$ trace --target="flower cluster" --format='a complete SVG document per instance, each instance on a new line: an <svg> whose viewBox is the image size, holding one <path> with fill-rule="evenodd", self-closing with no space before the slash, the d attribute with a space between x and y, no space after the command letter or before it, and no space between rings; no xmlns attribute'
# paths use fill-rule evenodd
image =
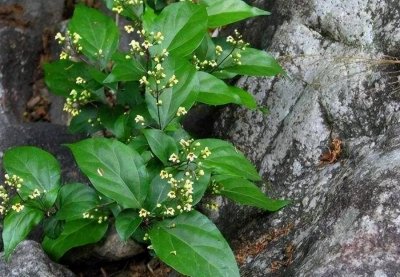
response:
<svg viewBox="0 0 400 277"><path fill-rule="evenodd" d="M207 208L212 211L218 211L219 209L219 204L215 201L210 201L210 202L206 204L206 208Z"/></svg>
<svg viewBox="0 0 400 277"><path fill-rule="evenodd" d="M65 36L59 32L56 34L55 39L59 44L64 44L64 48L60 54L60 59L63 60L67 59L71 56L82 51L83 48L79 41L83 38L79 35L79 34L75 32L71 34L68 30L65 35Z"/></svg>
<svg viewBox="0 0 400 277"><path fill-rule="evenodd" d="M231 57L233 62L238 65L241 65L241 57L242 57L240 52L245 50L249 44L244 41L241 34L235 29L235 31L234 29L235 35L233 36L228 36L226 40L229 43L234 47L230 56Z"/></svg>
<svg viewBox="0 0 400 277"><path fill-rule="evenodd" d="M121 14L124 10L125 9L130 6L134 5L138 5L143 4L143 0L114 0L112 11L117 12L115 13Z"/></svg>
<svg viewBox="0 0 400 277"><path fill-rule="evenodd" d="M193 194L196 183L201 177L205 175L205 172L202 168L202 162L197 160L206 158L210 156L211 152L207 147L203 148L198 148L202 145L192 139L186 140L181 138L180 142L181 150L177 153L172 153L169 158L169 161L175 166L161 170L159 175L161 179L165 180L170 187L170 189L167 194L169 200L168 204L163 205L159 204L157 206L160 210L162 215L167 216L173 216L179 213L188 212L193 209ZM181 168L184 170L176 170L176 168Z"/></svg>
<svg viewBox="0 0 400 277"><path fill-rule="evenodd" d="M192 61L195 66L197 70L201 70L209 68L216 68L218 65L217 61L213 59L209 60L205 60L201 61L195 54L192 59Z"/></svg>
<svg viewBox="0 0 400 277"><path fill-rule="evenodd" d="M137 34L141 37L142 41L142 42L135 40L131 40L130 44L129 42L130 50L131 54L134 55L144 56L146 53L152 46L161 44L164 39L164 35L160 32L147 32L143 29L139 30L137 30ZM167 50L163 49L161 53L157 56L154 57L157 58L156 62L161 62L168 54ZM129 26L125 26L125 30L129 33L133 32L133 30L134 30L132 26L128 25ZM129 54L128 56L127 54L126 58L130 58Z"/></svg>
<svg viewBox="0 0 400 277"><path fill-rule="evenodd" d="M209 187L209 192L210 190L211 194L215 195L219 195L220 194L222 189L223 189L223 185L214 181L213 181Z"/></svg>
<svg viewBox="0 0 400 277"><path fill-rule="evenodd" d="M73 117L79 114L81 110L80 111L80 106L83 105L87 104L90 100L91 96L91 93L85 89L84 91L78 92L77 90L73 89L70 93L69 97L66 100L63 110L67 112L73 116ZM78 83L78 78L81 78L79 77L78 76L77 81Z"/></svg>
<svg viewBox="0 0 400 277"><path fill-rule="evenodd" d="M83 213L82 216L85 219L90 219L97 220L97 223L100 224L106 221L108 218L107 216L100 212L98 208L96 208L94 209Z"/></svg>

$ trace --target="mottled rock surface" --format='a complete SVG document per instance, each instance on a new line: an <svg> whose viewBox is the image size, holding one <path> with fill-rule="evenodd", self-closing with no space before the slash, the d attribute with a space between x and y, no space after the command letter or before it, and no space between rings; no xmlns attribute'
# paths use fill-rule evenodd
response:
<svg viewBox="0 0 400 277"><path fill-rule="evenodd" d="M40 245L36 242L27 240L20 243L7 263L2 256L0 259L0 276L5 277L72 277L77 276L71 272L71 271L64 267L51 261L47 255L43 251Z"/></svg>
<svg viewBox="0 0 400 277"><path fill-rule="evenodd" d="M0 105L0 114L7 112L12 115L0 119L0 123L4 121L13 123L21 120L25 108L26 102L32 95L34 82L39 78L40 55L42 54L47 32L51 32L55 25L61 21L64 4L64 0L54 0L50 1L42 0L0 0Z"/></svg>
<svg viewBox="0 0 400 277"><path fill-rule="evenodd" d="M359 0L349 1L332 0L326 1L252 1L257 5L273 12L273 16L253 20L241 26L250 42L279 56L288 76L276 78L242 78L238 84L254 93L259 103L270 108L269 116L239 108L231 107L224 110L215 127L216 134L230 140L254 162L267 183L262 186L269 195L293 200L293 204L275 214L265 214L253 209L239 208L225 201L216 222L226 234L236 241L235 248L242 256L241 276L400 276L400 99L398 75L400 64L382 55L400 55L400 3L396 1ZM326 153L335 137L344 142L344 148L338 161L330 163L321 163L319 155Z"/></svg>

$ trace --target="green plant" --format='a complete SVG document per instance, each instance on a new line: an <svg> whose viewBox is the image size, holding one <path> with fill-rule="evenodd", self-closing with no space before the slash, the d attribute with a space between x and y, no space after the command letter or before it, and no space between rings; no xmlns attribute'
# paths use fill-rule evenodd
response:
<svg viewBox="0 0 400 277"><path fill-rule="evenodd" d="M289 202L282 200L273 200L264 195L254 183L262 180L253 165L230 143L216 139L194 139L182 128L180 121L195 103L218 105L233 103L256 109L257 105L251 94L239 88L227 85L223 80L239 75L271 76L281 73L282 69L274 59L263 51L249 48L238 32L227 38L212 37L209 30L253 16L269 14L238 0L206 0L169 3L161 1L106 0L107 7L132 22L124 27L125 32L133 36L128 51L119 50L119 31L115 21L98 11L81 5L77 6L65 34L58 33L56 39L64 46L59 60L45 66L46 84L53 92L66 98L64 110L71 114L70 131L92 134L101 132L103 137L91 138L68 145L80 169L91 180L89 185L78 183L61 184L60 165L52 155L35 147L15 147L4 154L5 186L1 187L1 213L5 215L3 235L5 256L9 257L16 246L37 225L42 223L45 233L43 248L57 261L71 248L97 242L103 238L110 224L114 223L122 240L134 239L149 246L160 259L183 274L194 276L239 276L238 269L231 249L214 224L204 215L194 209L206 194L221 195L243 204L257 207L269 211L277 211ZM208 208L217 209L216 203L208 203Z"/></svg>

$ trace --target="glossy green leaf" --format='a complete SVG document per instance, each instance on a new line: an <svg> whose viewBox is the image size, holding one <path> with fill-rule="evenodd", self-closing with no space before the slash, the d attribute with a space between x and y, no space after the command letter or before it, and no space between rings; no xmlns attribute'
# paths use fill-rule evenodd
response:
<svg viewBox="0 0 400 277"><path fill-rule="evenodd" d="M135 81L140 79L146 73L145 69L137 60L133 58L127 59L123 53L118 53L113 56L114 65L111 72L103 82L106 83L110 83L120 81Z"/></svg>
<svg viewBox="0 0 400 277"><path fill-rule="evenodd" d="M92 134L98 131L103 129L103 127L97 122L98 114L98 109L94 107L90 106L86 106L82 108L80 113L72 118L68 127L68 130L73 134L81 133L88 134Z"/></svg>
<svg viewBox="0 0 400 277"><path fill-rule="evenodd" d="M98 223L97 220L82 219L66 222L63 231L57 239L52 239L45 237L42 243L44 249L53 259L58 260L69 250L75 247L98 242L99 240L103 238L108 228L108 224L106 222Z"/></svg>
<svg viewBox="0 0 400 277"><path fill-rule="evenodd" d="M196 5L186 2L181 2L168 5L154 21L151 30L155 32L161 31L165 37L161 45L156 47L155 50L159 52L159 49L168 49L170 54L179 57L184 57L190 55L200 44L207 30L207 13L204 5Z"/></svg>
<svg viewBox="0 0 400 277"><path fill-rule="evenodd" d="M59 220L54 216L50 217L43 220L43 229L46 236L50 238L55 239L60 235L63 230L65 222L64 220Z"/></svg>
<svg viewBox="0 0 400 277"><path fill-rule="evenodd" d="M167 179L161 179L159 175L160 174L156 174L151 183L149 193L146 199L145 206L147 210L152 211L157 208L157 204L161 204L167 200L168 200L168 193L171 189L171 185L167 183Z"/></svg>
<svg viewBox="0 0 400 277"><path fill-rule="evenodd" d="M178 80L178 84L172 88L164 89L159 98L162 102L161 106L156 106L156 98L151 93L147 91L145 97L146 102L150 115L157 123L161 122L161 129L164 129L176 115L177 111L179 107L185 107L188 111L196 101L198 94L198 81L195 67L186 61L174 59L168 59L164 65L167 77L174 74Z"/></svg>
<svg viewBox="0 0 400 277"><path fill-rule="evenodd" d="M273 57L264 51L251 48L245 48L247 49L240 52L241 56L241 63L240 65L232 63L224 63L222 66L223 69L222 72L234 73L242 75L257 76L274 76L278 74L283 73L283 69Z"/></svg>
<svg viewBox="0 0 400 277"><path fill-rule="evenodd" d="M96 207L99 203L99 199L95 191L90 187L86 185L79 183L73 183L71 184L66 184L60 189L58 202L59 204L59 210L56 215L57 219L70 221L71 220L81 219L83 217L83 213L87 212Z"/></svg>
<svg viewBox="0 0 400 277"><path fill-rule="evenodd" d="M148 177L144 162L140 155L130 147L118 141L104 138L93 138L84 140L74 144L69 145L78 164L83 173L88 177L95 188L100 192L125 208L140 208L147 194L149 184Z"/></svg>
<svg viewBox="0 0 400 277"><path fill-rule="evenodd" d="M227 104L232 103L243 105L251 109L254 109L258 106L253 96L247 92L237 87L229 86L218 78L208 73L199 71L197 75L199 79L199 93L197 101L205 104L212 105L223 105Z"/></svg>
<svg viewBox="0 0 400 277"><path fill-rule="evenodd" d="M19 193L23 199L27 200L34 190L38 189L41 194L41 202L45 208L50 208L54 203L57 197L57 194L60 187L60 166L57 160L49 153L36 147L26 146L22 146L20 147L16 147L9 150L5 153L3 161L4 167L6 171L9 175L16 175L22 178L23 182Z"/></svg>
<svg viewBox="0 0 400 277"><path fill-rule="evenodd" d="M269 15L270 13L262 10L255 7L250 6L241 0L200 0L200 3L207 5L208 21L208 28L215 28L233 23L242 20L252 17L263 15Z"/></svg>
<svg viewBox="0 0 400 277"><path fill-rule="evenodd" d="M10 255L14 250L19 243L26 238L26 237L34 227L40 223L44 216L43 212L37 209L26 206L19 212L11 211L4 219L2 236L4 245L4 254L7 260Z"/></svg>
<svg viewBox="0 0 400 277"><path fill-rule="evenodd" d="M116 222L115 224L117 232L122 240L124 241L128 240L137 229L140 225L142 221L142 217L139 217L138 212L133 210L125 210L118 214L116 218Z"/></svg>
<svg viewBox="0 0 400 277"><path fill-rule="evenodd" d="M144 129L143 133L149 144L150 148L156 157L157 156L161 161L164 165L169 164L168 159L172 153L178 153L178 148L176 143L174 139L166 134L162 131L157 129Z"/></svg>
<svg viewBox="0 0 400 277"><path fill-rule="evenodd" d="M149 233L154 250L160 259L184 275L200 277L236 277L240 276L238 268L233 254L228 244L217 228L207 217L196 211L188 213L184 213L173 219L168 219L156 224Z"/></svg>
<svg viewBox="0 0 400 277"><path fill-rule="evenodd" d="M247 158L230 143L222 140L216 139L202 139L196 141L201 143L201 147L208 147L212 154L203 161L203 166L208 169L217 174L227 175L240 177L250 179L248 180L257 181L261 180L261 179L256 169Z"/></svg>
<svg viewBox="0 0 400 277"><path fill-rule="evenodd" d="M81 87L76 84L76 77L85 77L85 64L81 63L78 63L66 60L61 60L50 63L44 64L45 80L46 84L51 92L57 95L68 97L72 89L78 89Z"/></svg>
<svg viewBox="0 0 400 277"><path fill-rule="evenodd" d="M81 36L79 43L82 47L82 52L88 57L95 60L99 59L101 68L105 68L108 62L118 47L119 39L119 34L118 29L114 21L109 17L97 10L83 5L77 5L72 18L69 24L69 30L71 34L76 33Z"/></svg>
<svg viewBox="0 0 400 277"><path fill-rule="evenodd" d="M220 193L224 196L241 204L257 207L269 211L276 211L280 209L290 203L290 201L284 200L278 200L272 199L268 197L253 183L245 179L237 178L226 177L215 180L219 183L223 185Z"/></svg>

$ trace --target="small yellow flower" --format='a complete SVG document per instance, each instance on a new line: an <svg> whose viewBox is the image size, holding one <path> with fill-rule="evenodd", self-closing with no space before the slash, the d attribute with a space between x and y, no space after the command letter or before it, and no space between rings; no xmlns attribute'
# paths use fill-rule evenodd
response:
<svg viewBox="0 0 400 277"><path fill-rule="evenodd" d="M176 114L177 116L181 116L187 114L187 111L185 107L179 107L177 113Z"/></svg>
<svg viewBox="0 0 400 277"><path fill-rule="evenodd" d="M189 154L188 152L187 159L188 160L192 162L198 157L194 154L195 153L190 152Z"/></svg>
<svg viewBox="0 0 400 277"><path fill-rule="evenodd" d="M19 212L23 210L24 209L24 205L19 203L17 203L13 205L12 206L11 208L18 213Z"/></svg>
<svg viewBox="0 0 400 277"><path fill-rule="evenodd" d="M144 218L150 215L150 212L142 208L139 212L139 217L143 217Z"/></svg>
<svg viewBox="0 0 400 277"><path fill-rule="evenodd" d="M123 12L123 7L120 5L117 6L112 8L112 11L117 12L119 14Z"/></svg>
<svg viewBox="0 0 400 277"><path fill-rule="evenodd" d="M168 197L172 199L176 198L176 193L173 191L169 191L167 195L168 195Z"/></svg>
<svg viewBox="0 0 400 277"><path fill-rule="evenodd" d="M140 81L140 84L148 85L149 83L146 76L142 76L144 77L140 78L139 83Z"/></svg>
<svg viewBox="0 0 400 277"><path fill-rule="evenodd" d="M202 157L205 158L206 158L211 155L211 152L208 147L205 147L201 152Z"/></svg>
<svg viewBox="0 0 400 277"><path fill-rule="evenodd" d="M170 161L174 163L179 163L180 161L178 156L174 153L170 155L169 160Z"/></svg>
<svg viewBox="0 0 400 277"><path fill-rule="evenodd" d="M161 170L160 175L161 179L167 179L169 176L168 172L165 170Z"/></svg>
<svg viewBox="0 0 400 277"><path fill-rule="evenodd" d="M76 84L85 84L86 82L86 80L81 77L77 77L76 80Z"/></svg>
<svg viewBox="0 0 400 277"><path fill-rule="evenodd" d="M125 31L128 33L128 34L133 32L134 30L133 26L131 25L128 25L124 26Z"/></svg>
<svg viewBox="0 0 400 277"><path fill-rule="evenodd" d="M60 54L60 57L59 55L60 60L64 60L68 59L68 54L66 52L62 51Z"/></svg>

